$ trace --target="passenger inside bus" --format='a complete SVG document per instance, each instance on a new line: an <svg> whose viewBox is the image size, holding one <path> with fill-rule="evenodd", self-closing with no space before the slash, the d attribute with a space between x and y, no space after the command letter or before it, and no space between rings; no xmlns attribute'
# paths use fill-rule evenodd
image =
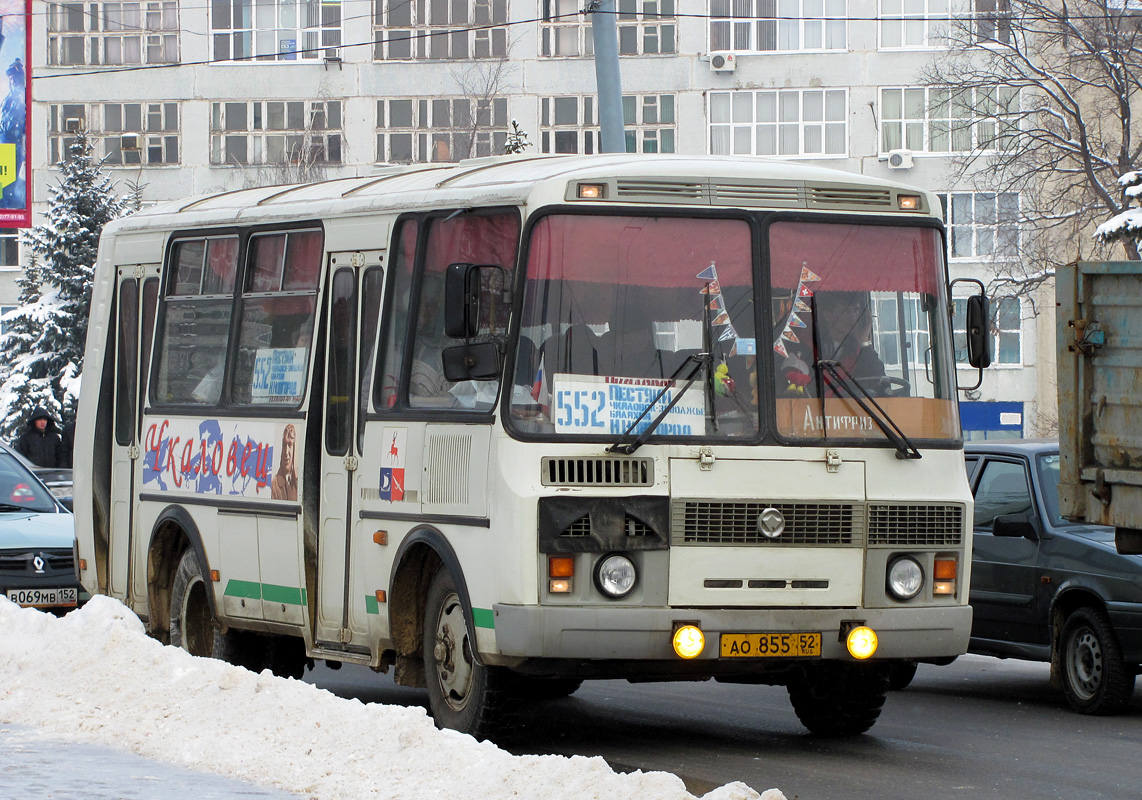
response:
<svg viewBox="0 0 1142 800"><path fill-rule="evenodd" d="M812 327L806 328L799 343L784 342L788 355L778 362L778 383L786 396L808 395L817 396L816 376L812 365L818 360L835 362L842 368L841 375L848 373L873 396L887 395L889 386L885 378L885 367L874 346L873 323L868 293L847 291L827 292L823 291L816 294L813 307L820 324L815 334L819 341L818 359L813 358L814 334ZM811 315L804 315L811 326L815 321ZM826 389L826 394L833 395L834 391Z"/></svg>

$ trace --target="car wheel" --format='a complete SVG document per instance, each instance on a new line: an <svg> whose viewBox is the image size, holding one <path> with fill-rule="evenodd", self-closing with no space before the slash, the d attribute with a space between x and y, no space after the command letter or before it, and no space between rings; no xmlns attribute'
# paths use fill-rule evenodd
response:
<svg viewBox="0 0 1142 800"><path fill-rule="evenodd" d="M451 574L446 568L441 568L432 580L426 599L423 652L430 711L438 727L461 731L480 739L489 738L503 729L510 700L510 674L508 670L481 664L474 656L474 639L469 630L464 609Z"/></svg>
<svg viewBox="0 0 1142 800"><path fill-rule="evenodd" d="M1121 713L1129 703L1133 693L1135 677L1123 660L1114 632L1106 616L1099 610L1084 607L1076 610L1068 616L1061 632L1058 656L1061 662L1059 671L1066 699L1075 711L1085 714L1106 715Z"/></svg>
<svg viewBox="0 0 1142 800"><path fill-rule="evenodd" d="M237 632L231 631L223 633L212 615L207 593L211 590L203 578L199 560L193 549L187 549L181 558L172 584L170 615L170 641L172 645L184 649L192 655L213 658L238 663L241 650Z"/></svg>
<svg viewBox="0 0 1142 800"><path fill-rule="evenodd" d="M911 684L917 672L918 666L917 661L905 660L891 662L889 669L889 686L892 691L899 691L905 689Z"/></svg>
<svg viewBox="0 0 1142 800"><path fill-rule="evenodd" d="M889 689L889 669L884 663L863 663L821 662L806 666L792 675L786 685L795 713L803 725L816 735L824 737L840 737L860 734L870 729L879 717Z"/></svg>

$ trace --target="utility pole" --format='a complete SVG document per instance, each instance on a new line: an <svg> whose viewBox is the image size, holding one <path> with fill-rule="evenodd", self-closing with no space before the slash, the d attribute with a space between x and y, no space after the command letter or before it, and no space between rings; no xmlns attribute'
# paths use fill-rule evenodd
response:
<svg viewBox="0 0 1142 800"><path fill-rule="evenodd" d="M591 12L600 132L599 153L619 153L626 152L619 59L615 0L590 0L587 9Z"/></svg>

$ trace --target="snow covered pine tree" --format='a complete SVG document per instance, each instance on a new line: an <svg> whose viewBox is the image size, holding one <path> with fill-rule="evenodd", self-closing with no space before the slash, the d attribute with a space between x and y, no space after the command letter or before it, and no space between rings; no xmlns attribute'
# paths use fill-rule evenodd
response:
<svg viewBox="0 0 1142 800"><path fill-rule="evenodd" d="M77 403L88 321L93 273L101 231L107 222L137 210L141 193L138 186L121 196L93 152L95 143L81 130L70 143L66 159L56 166L63 177L50 189L47 221L24 232L23 241L32 253L19 284L21 291L18 308L3 317L8 332L0 335L0 347L7 369L0 384L0 437L12 442L34 407L43 406L61 423L73 419Z"/></svg>

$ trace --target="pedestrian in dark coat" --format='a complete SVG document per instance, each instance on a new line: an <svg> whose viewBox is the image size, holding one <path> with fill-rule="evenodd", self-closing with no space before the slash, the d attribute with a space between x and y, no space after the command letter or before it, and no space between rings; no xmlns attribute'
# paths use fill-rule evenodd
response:
<svg viewBox="0 0 1142 800"><path fill-rule="evenodd" d="M57 431L57 426L51 414L44 407L37 407L33 412L27 424L27 429L14 444L14 449L34 464L42 467L57 468L61 466L60 462L62 446L61 436Z"/></svg>

